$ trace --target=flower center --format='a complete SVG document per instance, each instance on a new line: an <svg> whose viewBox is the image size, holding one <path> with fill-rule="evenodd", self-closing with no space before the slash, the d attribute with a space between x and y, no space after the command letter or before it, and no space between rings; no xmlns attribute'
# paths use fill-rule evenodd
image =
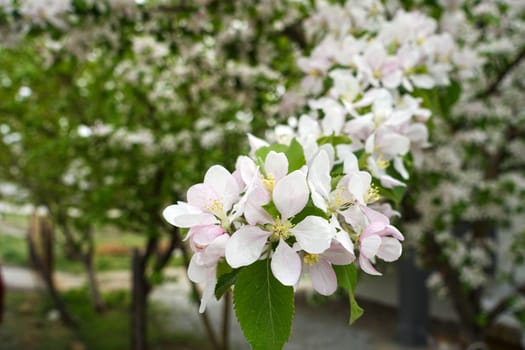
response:
<svg viewBox="0 0 525 350"><path fill-rule="evenodd" d="M286 239L290 236L290 232L289 232L293 225L287 220L281 220L280 218L276 218L274 222L271 226L271 231L273 232L273 236L276 240L281 238Z"/></svg>
<svg viewBox="0 0 525 350"><path fill-rule="evenodd" d="M348 200L348 198L345 198L345 192L348 189L344 186L340 186L342 187L337 187L331 194L332 197L329 204L328 211L330 213L334 213L340 210L345 209L350 206L354 204L353 202Z"/></svg>
<svg viewBox="0 0 525 350"><path fill-rule="evenodd" d="M273 174L267 174L262 180L263 185L270 193L274 191L273 190L275 185L275 178Z"/></svg>
<svg viewBox="0 0 525 350"><path fill-rule="evenodd" d="M377 166L381 169L385 169L389 167L390 163L390 162L386 160L380 155L377 160Z"/></svg>
<svg viewBox="0 0 525 350"><path fill-rule="evenodd" d="M304 263L305 263L310 266L317 264L319 262L319 258L318 254L312 254L306 253L303 258Z"/></svg>
<svg viewBox="0 0 525 350"><path fill-rule="evenodd" d="M368 190L364 197L366 203L372 203L377 201L381 198L378 187L374 185L371 185Z"/></svg>
<svg viewBox="0 0 525 350"><path fill-rule="evenodd" d="M220 221L224 223L228 221L227 215L226 214L224 210L223 204L220 200L215 199L211 201L211 203L207 206L207 210L217 217Z"/></svg>

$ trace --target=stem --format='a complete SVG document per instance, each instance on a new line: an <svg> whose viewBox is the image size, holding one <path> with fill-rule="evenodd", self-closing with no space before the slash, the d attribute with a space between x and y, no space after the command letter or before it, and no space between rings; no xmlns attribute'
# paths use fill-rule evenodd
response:
<svg viewBox="0 0 525 350"><path fill-rule="evenodd" d="M222 338L223 350L229 350L230 346L229 336L230 334L230 323L231 297L231 293L232 292L228 291L224 294L223 309L222 332Z"/></svg>

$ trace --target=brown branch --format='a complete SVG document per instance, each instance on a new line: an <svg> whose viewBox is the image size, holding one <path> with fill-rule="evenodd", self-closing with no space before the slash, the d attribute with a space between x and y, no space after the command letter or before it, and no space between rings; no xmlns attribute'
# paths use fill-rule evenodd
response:
<svg viewBox="0 0 525 350"><path fill-rule="evenodd" d="M497 305L493 307L487 315L487 319L488 325L493 325L501 314L506 311L510 304L517 294L521 294L525 295L525 282L515 289L515 291L499 301Z"/></svg>
<svg viewBox="0 0 525 350"><path fill-rule="evenodd" d="M520 49L520 50L516 57L500 72L496 78L485 90L480 93L476 95L476 98L484 98L489 96L498 90L500 84L504 79L515 67L519 65L522 60L525 59L525 46Z"/></svg>
<svg viewBox="0 0 525 350"><path fill-rule="evenodd" d="M427 233L426 238L424 242L425 256L430 265L439 271L447 287L451 301L460 318L462 327L465 334L471 342L481 338L481 330L477 323L477 316L479 312L479 300L469 290L468 291L460 280L458 271L452 267L448 259L444 258L444 254L440 246L431 233Z"/></svg>

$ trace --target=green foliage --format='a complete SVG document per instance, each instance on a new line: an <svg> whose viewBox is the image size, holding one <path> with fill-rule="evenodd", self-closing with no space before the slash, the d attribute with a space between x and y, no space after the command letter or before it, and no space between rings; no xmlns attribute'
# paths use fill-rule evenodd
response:
<svg viewBox="0 0 525 350"><path fill-rule="evenodd" d="M348 292L350 305L350 316L349 323L352 324L357 320L363 315L364 311L358 304L355 298L355 289L357 285L357 269L355 264L350 264L342 266L334 265L333 267L337 277L338 284Z"/></svg>
<svg viewBox="0 0 525 350"><path fill-rule="evenodd" d="M223 271L222 273L218 271L217 283L215 287L215 295L218 300L235 284L238 275L241 269L236 269L234 270L230 268L229 271ZM218 264L221 265L228 265L226 264Z"/></svg>
<svg viewBox="0 0 525 350"><path fill-rule="evenodd" d="M247 340L254 350L278 350L282 348L290 335L294 309L294 293L292 287L283 286L273 275L270 269L270 260L262 260L242 269L237 278L233 298L236 315L242 330Z"/></svg>

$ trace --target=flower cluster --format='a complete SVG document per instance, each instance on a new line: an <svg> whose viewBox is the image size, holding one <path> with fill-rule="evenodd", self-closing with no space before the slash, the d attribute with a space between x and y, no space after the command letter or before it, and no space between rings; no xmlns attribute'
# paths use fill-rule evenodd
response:
<svg viewBox="0 0 525 350"><path fill-rule="evenodd" d="M392 20L385 18L386 11L381 2L372 0L365 2L348 2L345 6L320 3L317 13L306 21L311 32L326 34L308 57L301 57L298 61L299 66L305 74L301 84L301 94L309 97L308 106L309 112L289 121L287 126L278 126L273 133L273 140L284 143L296 137L305 149L309 159L316 150L315 141L319 136L348 138L353 152L364 152L367 169L387 188L403 186L409 175L406 165L406 156L411 153L415 167L422 163L422 149L428 146L428 132L426 124L431 114L430 110L422 107L422 101L417 92L451 84L449 74L459 69L452 55L458 50L453 39L448 33L437 33L437 22L423 13L398 10ZM347 27L333 26L332 16L343 17L339 23L346 23Z"/></svg>
<svg viewBox="0 0 525 350"><path fill-rule="evenodd" d="M357 158L350 150L348 145L339 145L334 148L330 143L322 145L310 162L306 162L302 147L298 142L292 141L289 147L283 150L282 145L260 147L255 153L255 157L241 156L237 159L235 171L231 173L222 166L213 166L207 172L202 183L192 186L187 193L187 202L179 202L166 208L163 213L166 220L174 226L190 229L186 237L194 253L188 271L191 280L206 285L201 306L202 312L214 292L217 279L217 263L223 258L234 269L242 268L262 259L271 259L271 270L276 279L286 286L295 286L302 275L309 274L315 290L324 296L334 293L337 287L337 280L332 265L347 265L352 263L358 254L359 265L364 272L374 275L381 275L373 266L376 258L389 262L397 260L401 254L403 235L390 222L389 217L369 205L380 200L378 188L372 184L372 176L367 172L359 169Z"/></svg>

